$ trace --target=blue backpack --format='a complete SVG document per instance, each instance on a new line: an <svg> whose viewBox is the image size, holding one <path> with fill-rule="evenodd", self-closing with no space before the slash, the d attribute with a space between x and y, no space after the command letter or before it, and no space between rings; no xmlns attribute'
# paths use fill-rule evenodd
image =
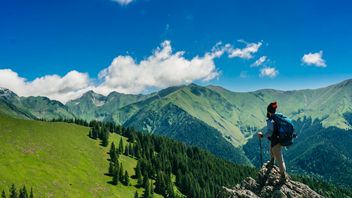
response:
<svg viewBox="0 0 352 198"><path fill-rule="evenodd" d="M296 136L296 134L294 132L294 126L291 119L290 119L282 114L278 113L277 113L273 115L272 118L274 121L274 125L276 125L277 129L277 137L279 141L282 146L289 146L293 144L293 138L297 137Z"/></svg>

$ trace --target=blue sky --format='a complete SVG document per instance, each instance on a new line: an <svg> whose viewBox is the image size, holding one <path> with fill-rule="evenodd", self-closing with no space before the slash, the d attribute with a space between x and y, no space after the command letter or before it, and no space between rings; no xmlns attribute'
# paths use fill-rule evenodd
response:
<svg viewBox="0 0 352 198"><path fill-rule="evenodd" d="M62 92L73 89L74 83L70 78L77 79L77 86L84 90L104 84L105 88L96 90L104 93L112 90L136 93L184 83L195 82L203 85L212 84L219 85L234 91L244 91L265 88L290 89L311 88L328 85L352 77L351 57L352 29L352 2L346 1L259 1L249 0L245 1L177 0L138 0L122 2L107 0L89 0L51 1L43 0L27 1L12 0L0 2L0 68L3 72L1 86L13 89L21 95L30 95L17 86L30 86L31 93L50 96L55 99L64 100L51 92ZM122 81L121 77L114 74L130 75L119 70L131 67L131 73L139 71L140 61L147 59L163 49L162 44L168 40L173 51L170 56L179 51L185 51L177 58L190 61L187 66L192 66L192 59L198 56L205 59L205 54L210 54L215 45L223 54L204 61L204 68L198 72L209 72L202 75L176 76L165 74L155 77L148 73L159 69L155 66L137 74L145 79L158 80L167 82L141 82L137 86ZM243 51L251 44L260 44L259 48L248 57L235 56L231 58L229 54ZM118 66L113 67L112 60L118 56L129 57L136 63L132 66L126 65L122 67L121 62L117 62ZM53 81L58 88L48 92L41 92L37 89L45 89L42 84ZM266 61L257 67L251 65L262 56L267 56ZM148 67L156 62L151 61L142 67ZM136 81L136 76L127 79ZM71 98L78 94L69 93ZM62 80L70 71L72 74ZM307 59L301 60L305 54Z"/></svg>

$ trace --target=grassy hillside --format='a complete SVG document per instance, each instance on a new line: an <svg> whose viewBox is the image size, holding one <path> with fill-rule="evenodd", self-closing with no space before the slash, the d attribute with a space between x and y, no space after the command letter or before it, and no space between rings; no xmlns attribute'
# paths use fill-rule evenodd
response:
<svg viewBox="0 0 352 198"><path fill-rule="evenodd" d="M12 116L23 118L43 117L50 118L67 116L67 110L74 113L78 117L89 120L94 119L106 121L113 121L119 125L132 126L139 130L171 137L191 145L196 145L206 149L217 155L236 162L248 163L247 156L255 163L254 157L250 154L244 155L242 149L251 145L251 139L254 134L265 126L265 119L266 107L268 103L275 100L279 102L279 110L294 120L304 119L319 120L322 125L319 129L322 138L315 139L326 143L325 133L330 134L332 127L343 130L352 128L351 119L352 105L352 80L347 80L340 83L323 88L311 90L304 90L284 91L267 89L243 93L233 92L220 87L212 86L203 87L193 84L185 86L172 87L147 95L132 95L112 93L106 97L92 92L88 92L78 99L70 102L65 106L57 102L41 97L20 98L16 95L4 89L0 93L0 111ZM321 162L316 158L311 158L309 167L302 164L306 160L318 153L322 153L321 157L334 155L335 161L346 162L345 155L340 155L340 151L350 149L345 144L337 149L330 147L326 150L316 142L315 146L310 146L302 154L293 156L298 171L314 172L310 168ZM305 127L300 130L303 138L310 129ZM321 173L326 179L330 179L329 175ZM247 149L246 153L254 153Z"/></svg>
<svg viewBox="0 0 352 198"><path fill-rule="evenodd" d="M132 186L127 187L120 184L114 186L108 183L111 179L111 177L104 175L108 169L108 149L99 145L99 141L93 140L87 137L88 132L88 128L72 124L62 123L51 123L36 121L14 119L0 114L0 143L1 147L0 154L0 189L6 189L13 183L19 186L24 184L28 187L33 187L36 196L45 197L133 197L136 190L142 195L143 191ZM121 155L120 160L129 173L129 175L134 175L134 168L137 162L135 159ZM110 140L116 142L121 138L116 134L112 134ZM136 183L135 179L131 179L132 184ZM157 195L154 197L161 197Z"/></svg>

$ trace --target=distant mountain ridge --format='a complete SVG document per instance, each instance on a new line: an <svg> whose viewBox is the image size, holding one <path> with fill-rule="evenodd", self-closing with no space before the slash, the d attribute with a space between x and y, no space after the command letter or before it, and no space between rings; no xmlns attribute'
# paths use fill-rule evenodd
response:
<svg viewBox="0 0 352 198"><path fill-rule="evenodd" d="M0 98L3 102L3 107L7 103L15 106L16 110L12 107L5 107L14 114L19 114L19 117L53 119L51 118L66 117L71 118L75 117L87 120L95 120L113 121L119 124L123 124L128 123L129 126L139 126L139 129L152 132L156 129L146 123L136 123L135 119L129 120L139 112L153 111L157 114L158 109L163 108L170 103L182 109L190 115L204 122L219 131L229 142L235 146L243 145L252 134L265 126L265 117L266 105L270 102L276 100L279 102L279 111L289 116L295 120L305 117L310 117L313 119L321 119L324 127L335 126L342 129L348 129L352 128L351 124L343 117L344 113L352 111L352 79L337 84L322 88L291 91L284 91L269 89L265 89L252 92L232 92L221 87L212 85L204 87L193 84L167 88L160 91L145 95L121 94L123 93L112 92L106 96L89 91L84 94L79 98L69 101L64 105L60 102L51 100L45 97L19 97L14 93L7 89L0 89Z"/></svg>
<svg viewBox="0 0 352 198"><path fill-rule="evenodd" d="M16 94L9 90L4 88L0 88L0 112L14 117L26 119L43 119L66 118L75 118L75 115L69 111L69 110L65 105L58 101L52 100L46 97L35 96L25 97L20 97Z"/></svg>
<svg viewBox="0 0 352 198"><path fill-rule="evenodd" d="M259 162L248 152L258 147L253 141L254 134L265 127L266 106L275 99L279 104L279 111L290 117L295 121L304 120L304 127L299 127L300 133L310 135L324 136L329 130L321 130L315 133L317 119L323 129L333 127L336 134L350 131L352 127L351 123L352 101L352 79L332 85L317 89L310 89L287 91L268 89L259 90L251 92L233 92L218 86L209 85L205 87L193 84L171 87L146 95L136 95L113 92L105 96L90 91L64 105L57 101L52 101L45 97L19 97L8 90L0 95L0 110L10 115L28 119L42 118L49 119L61 117L68 118L79 118L87 120L95 120L110 121L150 133L160 134L180 140L186 143L200 146L207 149L213 153L235 162L247 164ZM306 155L295 154L289 156L295 159L295 164L301 160L310 158L316 153L307 151ZM342 163L349 164L351 159L344 156L335 155ZM310 144L309 139L296 140L298 145ZM352 145L352 138L346 136L344 145ZM315 174L328 177L318 170ZM331 147L330 152L339 152L335 148ZM303 167L298 170L306 170L312 167ZM242 151L244 146L246 152ZM317 151L316 147L311 148Z"/></svg>

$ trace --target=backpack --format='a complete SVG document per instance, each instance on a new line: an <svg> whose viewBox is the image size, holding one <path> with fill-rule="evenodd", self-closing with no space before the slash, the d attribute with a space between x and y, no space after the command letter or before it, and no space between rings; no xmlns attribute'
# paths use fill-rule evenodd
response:
<svg viewBox="0 0 352 198"><path fill-rule="evenodd" d="M277 135L276 133L279 143L283 146L289 146L293 144L293 138L297 137L296 136L296 134L294 132L294 126L291 119L290 119L282 114L278 113L272 116L272 118L274 121L274 125L276 125L277 129Z"/></svg>

